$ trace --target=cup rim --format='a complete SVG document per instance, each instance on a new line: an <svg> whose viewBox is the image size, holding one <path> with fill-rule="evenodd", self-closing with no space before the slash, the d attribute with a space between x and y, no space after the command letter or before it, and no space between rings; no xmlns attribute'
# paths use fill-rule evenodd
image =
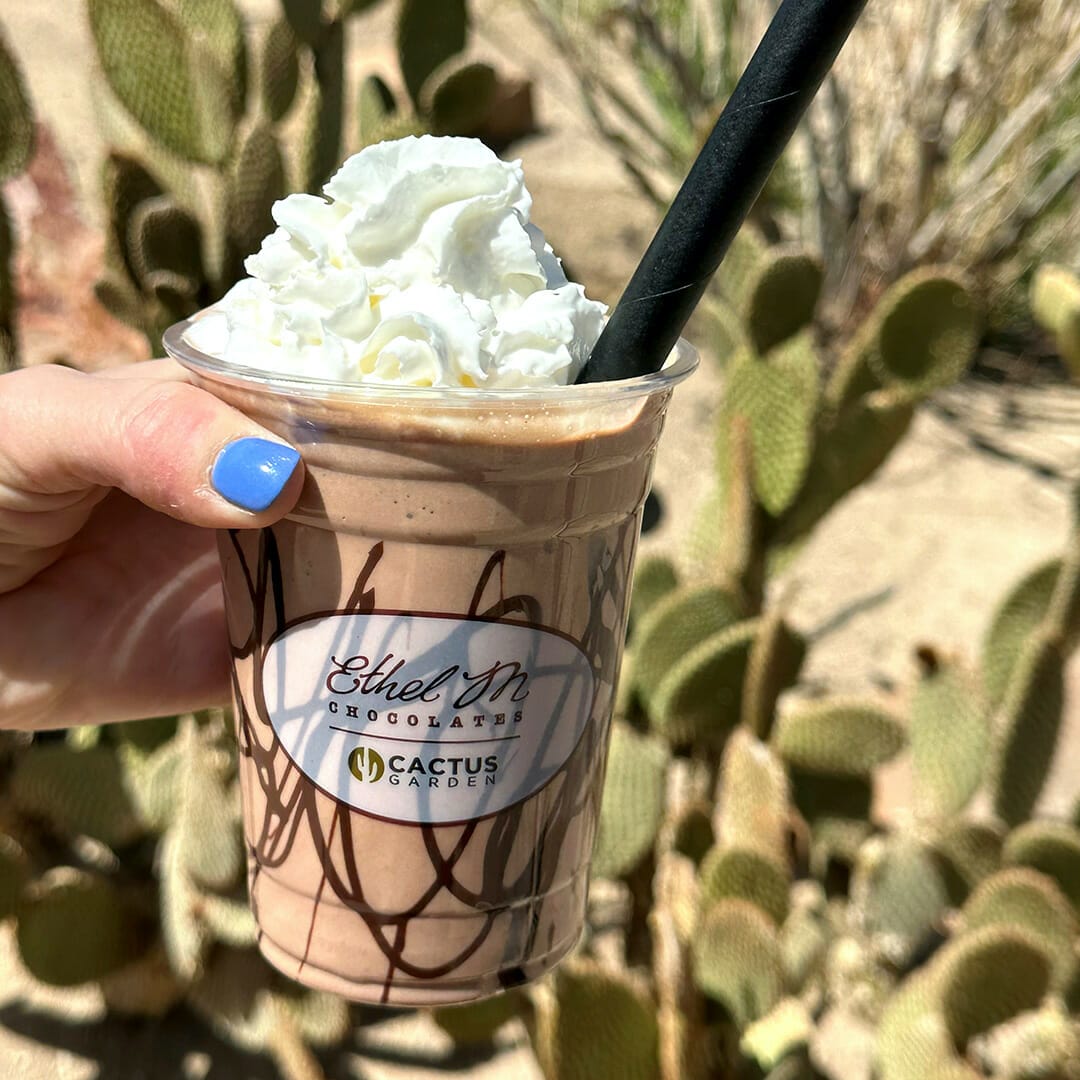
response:
<svg viewBox="0 0 1080 1080"><path fill-rule="evenodd" d="M663 368L658 371L627 379L569 385L505 388L427 387L359 382L348 383L284 373L269 373L228 363L199 350L183 339L186 332L202 312L171 325L163 334L162 343L168 355L188 369L211 380L251 390L290 395L297 398L324 401L330 399L368 404L387 403L428 403L436 401L443 407L470 407L517 403L542 404L582 404L642 396L673 387L689 376L699 365L699 355L695 347L683 338L679 339Z"/></svg>

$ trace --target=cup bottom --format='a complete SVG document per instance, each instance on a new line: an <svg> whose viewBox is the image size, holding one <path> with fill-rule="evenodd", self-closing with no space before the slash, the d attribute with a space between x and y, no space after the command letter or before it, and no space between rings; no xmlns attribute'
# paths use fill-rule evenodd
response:
<svg viewBox="0 0 1080 1080"><path fill-rule="evenodd" d="M466 1003L493 996L513 987L542 977L570 952L578 942L583 928L579 926L563 942L514 969L513 973L498 971L456 980L444 979L434 983L396 981L388 987L383 980L348 979L297 957L262 933L259 938L259 949L266 960L281 973L310 989L332 993L358 1003L391 1006L433 1007Z"/></svg>

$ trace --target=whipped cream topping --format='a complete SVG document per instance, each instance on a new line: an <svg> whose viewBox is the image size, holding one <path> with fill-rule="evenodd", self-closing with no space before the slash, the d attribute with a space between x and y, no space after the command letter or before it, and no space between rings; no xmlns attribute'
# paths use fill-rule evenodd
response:
<svg viewBox="0 0 1080 1080"><path fill-rule="evenodd" d="M528 222L531 203L519 161L505 163L476 139L423 136L376 144L349 158L324 188L325 197L294 194L273 205L274 231L244 264L250 274L188 328L186 341L201 351L237 366L335 381L443 387L507 388L572 383L603 329L605 306L586 298L582 286L570 283L540 230Z"/></svg>

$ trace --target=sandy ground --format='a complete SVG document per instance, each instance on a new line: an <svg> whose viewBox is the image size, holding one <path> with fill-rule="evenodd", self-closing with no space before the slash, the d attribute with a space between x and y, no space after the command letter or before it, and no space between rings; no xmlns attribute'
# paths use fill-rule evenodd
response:
<svg viewBox="0 0 1080 1080"><path fill-rule="evenodd" d="M1062 546L1067 525L1065 485L1007 457L993 457L973 447L963 429L927 409L885 469L830 516L787 576L794 622L810 631L832 627L813 654L807 678L830 689L857 693L901 689L914 679L914 645L929 642L973 659L997 598L1008 583ZM501 56L538 79L538 111L545 131L519 147L535 197L534 216L592 294L613 300L654 227L655 214L635 193L612 156L592 139L563 63L504 4L482 3L478 49ZM9 938L0 934L0 1071L18 1079L268 1077L266 1065L237 1054L182 1017L151 1028L105 1022L94 991L53 992L31 984L22 974ZM70 0L1 0L0 22L22 60L38 114L55 129L80 188L93 192L101 147L94 116L90 51L81 5ZM670 550L684 531L698 499L708 488L719 374L707 356L699 373L675 397L655 473L668 512L661 528L645 540L645 550ZM965 414L996 434L1011 456L1049 462L1075 476L1080 453L1080 400L1077 390L1055 390L1052 411L1039 391L1017 391L1020 411L1034 418L1026 429L1006 432L992 419L999 393L973 382L952 395ZM367 1055L337 1058L330 1074L384 1080L465 1073L424 1067L447 1049L444 1038L423 1019L404 1017L361 1030L358 1038ZM1063 813L1076 797L1080 772L1080 668L1069 672L1075 706L1055 772L1048 785L1044 809ZM530 1079L539 1075L522 1043L522 1033L511 1031L495 1059L469 1063L469 1077ZM903 761L891 770L880 801L885 813L903 814L907 782ZM275 11L275 0L247 0L244 6L255 19Z"/></svg>

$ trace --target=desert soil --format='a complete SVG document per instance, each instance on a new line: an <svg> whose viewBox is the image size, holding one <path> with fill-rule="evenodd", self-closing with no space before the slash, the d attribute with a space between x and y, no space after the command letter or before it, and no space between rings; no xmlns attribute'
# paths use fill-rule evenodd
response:
<svg viewBox="0 0 1080 1080"><path fill-rule="evenodd" d="M843 692L901 694L914 678L913 649L926 642L972 659L1000 591L1036 563L1060 550L1068 525L1066 485L1054 472L1073 479L1080 463L1080 393L1069 388L1010 390L1010 401L1026 422L1006 428L1000 420L1004 392L974 379L948 395L964 423L948 422L937 408L923 410L907 440L880 473L829 517L781 584L797 626L823 636L806 676L812 685ZM655 226L655 211L634 191L613 155L593 137L564 63L508 4L478 3L478 50L535 78L541 133L518 146L535 199L534 217L592 294L613 301ZM273 1076L266 1063L233 1051L183 1014L151 1025L106 1021L98 994L91 990L55 991L33 984L23 972L9 935L0 936L0 1067L6 1077L56 1080ZM101 138L95 119L91 51L82 5L68 0L3 0L0 22L22 61L38 115L53 129L92 223ZM539 1076L519 1030L507 1030L494 1057L447 1068L448 1040L424 1018L406 1014L359 1030L355 1050L330 1062L331 1075L384 1080L454 1075L525 1080ZM675 395L656 470L656 484L668 510L661 527L644 539L645 551L675 551L710 480L710 456L720 376L704 341L702 370ZM1064 813L1076 796L1080 774L1080 707L1074 706L1045 800L1046 811ZM900 761L882 784L878 809L892 818L906 813L907 767ZM243 5L254 19L269 18L276 0L247 0ZM971 434L992 438L1005 452L993 456L976 447ZM385 17L376 17L366 41L387 41ZM1080 703L1080 667L1070 670L1071 700ZM377 63L387 48L373 46Z"/></svg>

